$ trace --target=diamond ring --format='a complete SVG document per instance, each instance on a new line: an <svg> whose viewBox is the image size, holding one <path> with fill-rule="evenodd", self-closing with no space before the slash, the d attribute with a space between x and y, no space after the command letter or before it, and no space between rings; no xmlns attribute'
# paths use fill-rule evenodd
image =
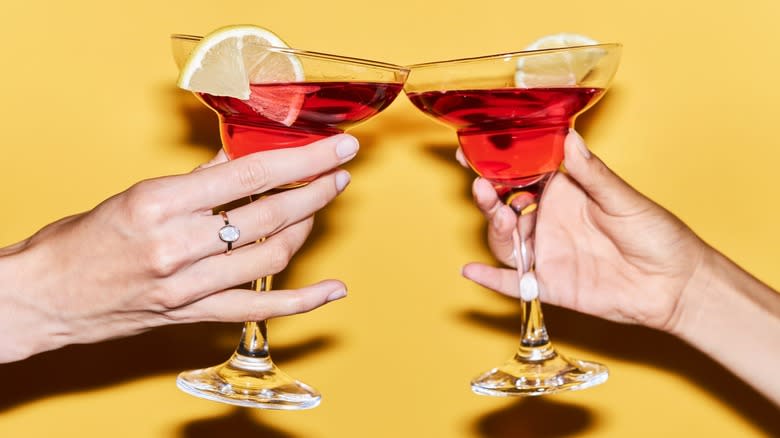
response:
<svg viewBox="0 0 780 438"><path fill-rule="evenodd" d="M220 211L219 213L222 218L224 222L224 226L221 227L218 232L219 239L227 244L227 248L224 254L229 255L232 251L232 247L233 243L239 239L240 235L240 230L234 225L230 224L226 211Z"/></svg>

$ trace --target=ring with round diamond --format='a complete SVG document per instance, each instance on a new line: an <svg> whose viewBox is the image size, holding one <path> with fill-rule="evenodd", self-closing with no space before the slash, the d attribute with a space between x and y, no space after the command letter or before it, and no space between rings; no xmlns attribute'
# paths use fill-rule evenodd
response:
<svg viewBox="0 0 780 438"><path fill-rule="evenodd" d="M218 234L219 239L227 244L227 248L225 252L226 256L232 253L232 246L234 242L238 241L240 234L240 230L234 225L230 224L226 211L220 211L219 214L222 218L225 224L219 229Z"/></svg>

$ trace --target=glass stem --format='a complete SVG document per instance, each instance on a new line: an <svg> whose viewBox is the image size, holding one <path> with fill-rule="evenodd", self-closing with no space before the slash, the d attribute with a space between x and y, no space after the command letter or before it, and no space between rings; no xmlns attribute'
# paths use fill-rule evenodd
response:
<svg viewBox="0 0 780 438"><path fill-rule="evenodd" d="M253 358L270 360L270 355L267 331L267 321L257 321L245 322L239 344L236 350L237 355ZM273 277L270 275L252 281L251 289L259 293L267 292L271 290ZM268 194L262 195L251 195L248 202L253 202ZM262 238L256 242L260 243L266 239Z"/></svg>
<svg viewBox="0 0 780 438"><path fill-rule="evenodd" d="M514 188L506 191L501 195L504 201L517 215L517 223L512 235L516 265L518 286L521 303L521 341L516 355L524 361L547 360L556 354L550 341L544 321L539 296L540 290L535 271L535 237L536 221L539 208L539 202L544 188L552 175L547 175L535 184L522 188Z"/></svg>
<svg viewBox="0 0 780 438"><path fill-rule="evenodd" d="M241 355L256 358L270 358L269 347L267 333L267 324L265 320L260 321L245 322L239 345L236 352ZM272 276L267 276L252 282L252 289L260 293L270 291L272 286Z"/></svg>

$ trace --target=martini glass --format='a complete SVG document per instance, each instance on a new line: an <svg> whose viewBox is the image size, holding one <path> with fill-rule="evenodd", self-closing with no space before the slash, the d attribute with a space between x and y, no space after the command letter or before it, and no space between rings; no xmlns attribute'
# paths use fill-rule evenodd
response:
<svg viewBox="0 0 780 438"><path fill-rule="evenodd" d="M522 308L520 345L513 357L500 366L491 369L472 380L471 389L478 394L494 396L538 395L563 391L583 389L603 383L608 379L608 368L598 363L566 357L553 347L543 320L535 271L534 240L536 217L545 185L558 170L563 158L564 140L576 117L596 102L604 93L617 69L620 52L620 44L594 45L527 51L412 65L404 90L415 106L438 121L457 129L458 139L466 160L477 173L492 183L502 201L517 213L517 224L513 232L514 250Z"/></svg>
<svg viewBox="0 0 780 438"><path fill-rule="evenodd" d="M304 75L303 80L295 82L250 83L251 94L249 100L195 93L202 102L217 113L223 147L230 159L264 150L303 146L320 139L341 133L346 129L371 118L389 105L399 95L409 69L391 64L282 47L257 47L250 51L258 58L246 62L259 63L266 59L287 57L290 64L300 65ZM179 373L176 386L189 394L215 401L256 408L294 410L313 408L319 404L321 396L315 389L288 376L273 363L269 350L266 321L245 322L238 346L228 361L216 366ZM181 69L200 37L188 35L171 35L174 60ZM271 280L269 276L254 281L251 288L259 292L271 290ZM307 183L301 181L278 189L290 189Z"/></svg>

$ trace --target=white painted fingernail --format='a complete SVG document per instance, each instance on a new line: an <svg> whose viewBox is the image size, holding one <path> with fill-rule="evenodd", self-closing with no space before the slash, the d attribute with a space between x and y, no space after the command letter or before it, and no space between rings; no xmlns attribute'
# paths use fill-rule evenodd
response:
<svg viewBox="0 0 780 438"><path fill-rule="evenodd" d="M354 157L359 149L359 145L357 141L354 137L347 135L343 135L339 141L336 146L336 153L338 157L344 160Z"/></svg>
<svg viewBox="0 0 780 438"><path fill-rule="evenodd" d="M341 289L331 293L327 298L327 302L329 302L340 299L345 297L347 293L345 289Z"/></svg>
<svg viewBox="0 0 780 438"><path fill-rule="evenodd" d="M574 141L577 148L581 154L585 159L588 159L592 156L583 139L577 131L573 129L570 129L569 132L570 141Z"/></svg>
<svg viewBox="0 0 780 438"><path fill-rule="evenodd" d="M335 177L335 181L336 187L339 193L341 193L351 181L351 175L346 171L339 171Z"/></svg>
<svg viewBox="0 0 780 438"><path fill-rule="evenodd" d="M520 291L521 299L525 301L530 301L539 297L539 289L537 280L534 272L525 272L522 276L520 282Z"/></svg>

